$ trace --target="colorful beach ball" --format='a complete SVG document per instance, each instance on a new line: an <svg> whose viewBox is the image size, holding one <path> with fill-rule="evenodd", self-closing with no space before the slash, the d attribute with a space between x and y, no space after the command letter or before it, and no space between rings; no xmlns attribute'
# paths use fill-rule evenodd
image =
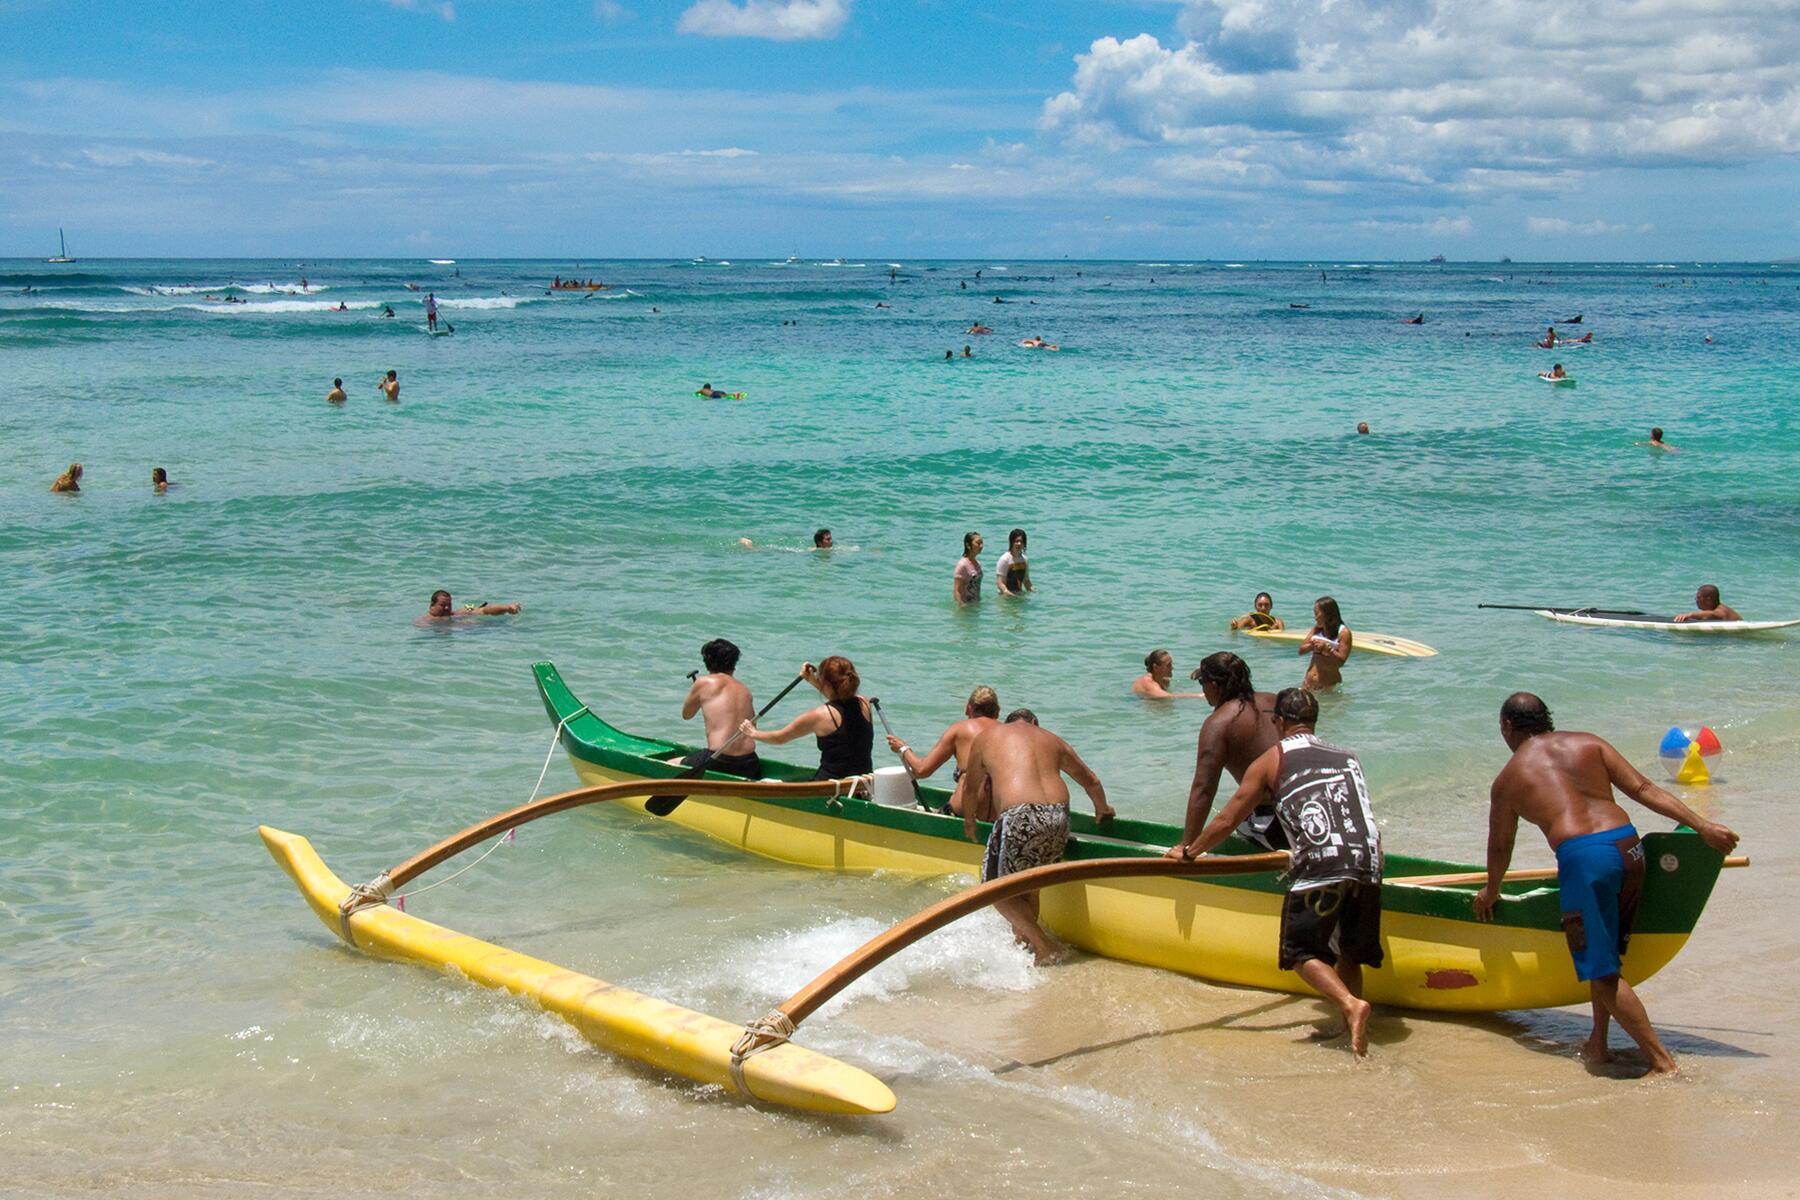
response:
<svg viewBox="0 0 1800 1200"><path fill-rule="evenodd" d="M1683 785L1703 785L1710 782L1711 774L1708 763L1722 753L1723 747L1715 732L1709 726L1672 726L1663 737L1658 748L1658 756L1672 780Z"/></svg>

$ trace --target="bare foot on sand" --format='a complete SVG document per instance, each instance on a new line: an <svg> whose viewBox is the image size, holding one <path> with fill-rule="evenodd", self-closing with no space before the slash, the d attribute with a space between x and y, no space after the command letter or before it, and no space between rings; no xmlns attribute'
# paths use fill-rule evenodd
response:
<svg viewBox="0 0 1800 1200"><path fill-rule="evenodd" d="M1604 1041L1597 1042L1591 1039L1584 1043L1580 1053L1581 1060L1590 1065L1603 1065L1613 1062L1615 1057Z"/></svg>
<svg viewBox="0 0 1800 1200"><path fill-rule="evenodd" d="M1368 1048L1368 1026L1372 1011L1372 1005L1366 1001L1352 997L1351 1002L1354 1006L1348 1018L1352 1053L1360 1057L1366 1055Z"/></svg>

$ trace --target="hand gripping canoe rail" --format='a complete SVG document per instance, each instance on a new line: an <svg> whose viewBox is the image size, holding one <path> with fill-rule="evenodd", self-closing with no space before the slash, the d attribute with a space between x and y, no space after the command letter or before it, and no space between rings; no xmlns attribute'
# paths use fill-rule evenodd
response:
<svg viewBox="0 0 1800 1200"><path fill-rule="evenodd" d="M462 973L477 983L526 996L563 1018L601 1049L701 1082L722 1086L753 1101L827 1113L876 1114L891 1111L897 1102L888 1086L859 1069L790 1043L794 1027L867 971L924 936L1002 899L1046 887L1100 878L1231 875L1277 871L1286 867L1286 854L1251 855L1186 862L1160 858L1114 858L1059 863L1008 876L948 897L871 940L762 1019L739 1026L645 996L422 920L388 905L387 899L413 879L491 837L554 813L615 799L653 794L842 797L869 782L865 776L801 783L752 783L738 780L644 779L578 789L520 806L465 829L360 885L350 886L332 872L304 838L265 826L259 831L272 856L294 880L318 916L351 947L374 955Z"/></svg>

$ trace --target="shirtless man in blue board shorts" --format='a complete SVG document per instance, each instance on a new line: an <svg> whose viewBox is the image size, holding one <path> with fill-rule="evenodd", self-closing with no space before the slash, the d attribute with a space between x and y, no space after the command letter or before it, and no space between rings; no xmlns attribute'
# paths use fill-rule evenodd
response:
<svg viewBox="0 0 1800 1200"><path fill-rule="evenodd" d="M1727 827L1704 819L1634 769L1607 741L1586 732L1555 732L1549 710L1538 696L1520 691L1503 702L1500 717L1501 734L1513 754L1491 787L1486 886L1473 898L1476 917L1492 920L1502 878L1510 862L1520 816L1541 828L1556 854L1563 926L1578 978L1589 983L1594 1026L1582 1054L1591 1064L1610 1061L1607 1040L1610 1021L1616 1018L1649 1058L1651 1075L1676 1071L1676 1064L1658 1038L1640 1001L1620 973L1645 872L1643 848L1628 816L1612 795L1615 787L1652 811L1692 827L1707 845L1725 855L1736 847L1739 837Z"/></svg>

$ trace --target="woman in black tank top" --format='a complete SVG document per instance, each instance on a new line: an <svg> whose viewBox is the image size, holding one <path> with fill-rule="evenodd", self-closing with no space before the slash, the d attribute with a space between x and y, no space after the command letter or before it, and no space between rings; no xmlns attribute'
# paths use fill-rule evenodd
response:
<svg viewBox="0 0 1800 1200"><path fill-rule="evenodd" d="M743 723L744 735L762 743L784 744L807 734L815 735L821 758L815 779L833 779L872 773L873 724L868 701L856 694L861 681L851 661L839 655L825 658L816 668L809 662L802 667L802 676L820 691L827 702L799 716L781 730L757 731L749 720Z"/></svg>

